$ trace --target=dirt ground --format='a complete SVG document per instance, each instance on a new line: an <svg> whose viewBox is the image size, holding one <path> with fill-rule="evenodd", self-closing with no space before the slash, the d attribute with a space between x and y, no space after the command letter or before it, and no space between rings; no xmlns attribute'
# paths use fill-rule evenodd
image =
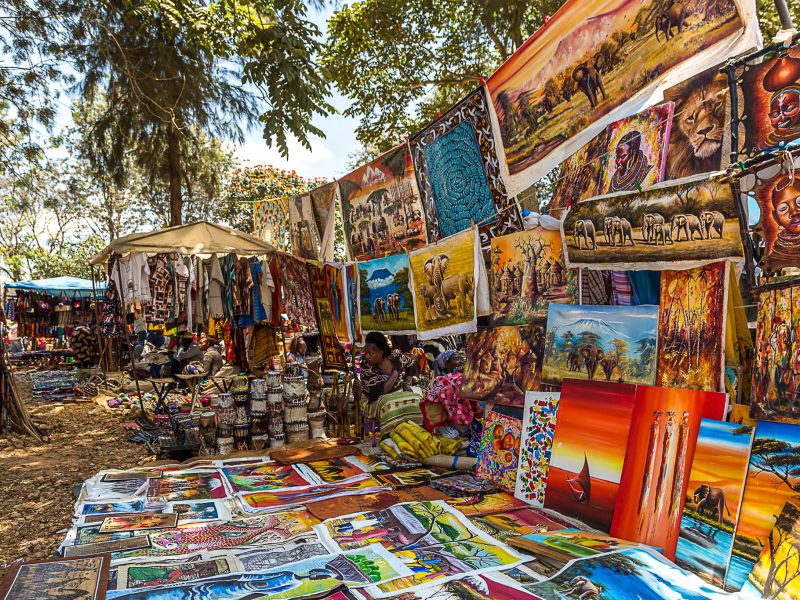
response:
<svg viewBox="0 0 800 600"><path fill-rule="evenodd" d="M124 468L152 460L144 446L127 441L128 434L122 427L122 423L130 419L119 412L111 412L91 403L57 405L29 402L28 407L34 422L49 433L49 442L41 443L33 438L15 435L8 438L0 437L0 577L7 564L21 558L28 560L46 558L54 552L66 533L74 508L73 487L104 468L115 467Z"/></svg>

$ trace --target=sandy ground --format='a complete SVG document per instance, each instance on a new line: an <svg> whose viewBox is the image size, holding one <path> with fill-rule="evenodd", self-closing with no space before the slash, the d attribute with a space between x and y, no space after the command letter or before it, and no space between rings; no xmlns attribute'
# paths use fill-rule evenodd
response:
<svg viewBox="0 0 800 600"><path fill-rule="evenodd" d="M21 558L28 560L46 558L54 552L69 527L74 506L73 487L96 473L100 469L112 467L127 467L151 460L144 446L126 441L128 434L121 426L128 418L119 411L107 411L93 403L59 405L27 402L34 421L48 431L50 441L42 444L33 438L14 435L8 438L0 438L0 576L6 564Z"/></svg>

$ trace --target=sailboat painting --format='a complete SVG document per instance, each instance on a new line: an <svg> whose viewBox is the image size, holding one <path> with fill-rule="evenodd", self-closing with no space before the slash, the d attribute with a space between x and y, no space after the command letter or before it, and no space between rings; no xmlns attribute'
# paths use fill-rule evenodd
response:
<svg viewBox="0 0 800 600"><path fill-rule="evenodd" d="M609 532L623 468L636 390L635 385L571 379L564 379L561 393L545 492L544 507L577 519L598 530Z"/></svg>

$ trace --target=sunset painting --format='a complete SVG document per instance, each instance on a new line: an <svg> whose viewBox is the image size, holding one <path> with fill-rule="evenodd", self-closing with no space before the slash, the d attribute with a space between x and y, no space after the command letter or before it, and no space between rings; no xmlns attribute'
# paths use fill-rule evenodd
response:
<svg viewBox="0 0 800 600"><path fill-rule="evenodd" d="M630 427L636 389L635 385L566 379L562 388L547 480L544 507L580 520L592 527L605 532L609 532L621 477Z"/></svg>

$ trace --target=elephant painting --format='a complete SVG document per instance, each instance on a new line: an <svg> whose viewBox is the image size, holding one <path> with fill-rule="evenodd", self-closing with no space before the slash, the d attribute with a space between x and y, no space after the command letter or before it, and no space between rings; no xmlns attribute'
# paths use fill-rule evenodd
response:
<svg viewBox="0 0 800 600"><path fill-rule="evenodd" d="M379 297L375 299L373 307L373 313L375 321L386 321L386 303L385 298Z"/></svg>
<svg viewBox="0 0 800 600"><path fill-rule="evenodd" d="M609 245L615 245L615 242L612 236L612 231L613 217L608 216L603 219L603 224L604 234L606 241Z"/></svg>
<svg viewBox="0 0 800 600"><path fill-rule="evenodd" d="M462 316L468 317L471 313L471 306L474 294L474 277L467 273L460 273L446 278L443 282L441 288L447 307L451 301L455 301L456 308Z"/></svg>
<svg viewBox="0 0 800 600"><path fill-rule="evenodd" d="M448 314L448 306L443 292L444 274L449 266L450 258L447 254L439 254L428 259L424 264L424 270L429 282L436 292L433 305L433 310L429 311L429 320L433 320L446 317Z"/></svg>
<svg viewBox="0 0 800 600"><path fill-rule="evenodd" d="M399 294L395 293L387 295L387 310L389 317L395 320L400 320L400 298Z"/></svg>
<svg viewBox="0 0 800 600"><path fill-rule="evenodd" d="M583 242L587 249L591 248L593 250L597 250L596 237L596 233L594 224L591 220L588 219L584 220L579 220L575 222L573 234L577 248L581 250L581 242Z"/></svg>
<svg viewBox="0 0 800 600"><path fill-rule="evenodd" d="M679 34L686 25L685 21L687 16L687 11L685 6L680 1L672 0L672 3L657 16L656 21L656 39L659 40L659 32L663 33L667 41L676 36L676 34L672 32L673 28L677 28Z"/></svg>
<svg viewBox="0 0 800 600"><path fill-rule="evenodd" d="M570 352L567 359L568 361L568 370L571 372L576 372L581 370L580 362L580 355L576 352Z"/></svg>
<svg viewBox="0 0 800 600"><path fill-rule="evenodd" d="M591 108L595 107L599 104L598 91L602 94L602 98L606 99L606 93L603 86L600 74L596 68L593 61L589 60L575 67L572 73L572 78L577 84L579 89L586 95L589 100Z"/></svg>
<svg viewBox="0 0 800 600"><path fill-rule="evenodd" d="M643 215L642 228L642 232L643 240L647 243L653 242L653 229L655 224L664 224L665 220L663 216L657 213L648 213Z"/></svg>
<svg viewBox="0 0 800 600"><path fill-rule="evenodd" d="M723 230L725 222L725 218L723 214L717 211L705 211L701 213L699 218L703 227L706 239L711 239L713 230L721 240L723 236Z"/></svg>
<svg viewBox="0 0 800 600"><path fill-rule="evenodd" d="M571 597L583 600L599 599L603 591L603 589L592 582L584 576L576 576L557 589L563 592L564 597Z"/></svg>
<svg viewBox="0 0 800 600"><path fill-rule="evenodd" d="M588 379L593 380L598 366L605 355L604 351L601 349L596 347L584 346L581 353L587 373Z"/></svg>
<svg viewBox="0 0 800 600"><path fill-rule="evenodd" d="M614 371L617 366L616 360L612 359L608 359L604 358L599 362L602 368L606 379L606 381L610 381Z"/></svg>
<svg viewBox="0 0 800 600"><path fill-rule="evenodd" d="M691 241L695 239L695 234L697 234L701 240L704 239L703 231L700 220L696 215L690 214L678 214L673 217L671 227L673 240L677 242L681 240L681 232L685 235L686 241Z"/></svg>
<svg viewBox="0 0 800 600"><path fill-rule="evenodd" d="M620 217L613 217L611 224L611 229L612 239L615 241L614 246L618 235L619 239L619 245L624 246L628 240L632 246L635 244L632 238L632 228L630 223L627 219Z"/></svg>
<svg viewBox="0 0 800 600"><path fill-rule="evenodd" d="M671 231L670 227L667 226L662 223L656 223L652 225L652 241L657 245L664 245L673 243Z"/></svg>
<svg viewBox="0 0 800 600"><path fill-rule="evenodd" d="M721 488L712 487L706 484L702 484L694 490L693 499L696 505L696 512L704 517L704 511L709 510L711 518L714 518L716 512L716 521L722 523L723 521L722 516L723 508L730 517L731 514L726 504L724 492Z"/></svg>

